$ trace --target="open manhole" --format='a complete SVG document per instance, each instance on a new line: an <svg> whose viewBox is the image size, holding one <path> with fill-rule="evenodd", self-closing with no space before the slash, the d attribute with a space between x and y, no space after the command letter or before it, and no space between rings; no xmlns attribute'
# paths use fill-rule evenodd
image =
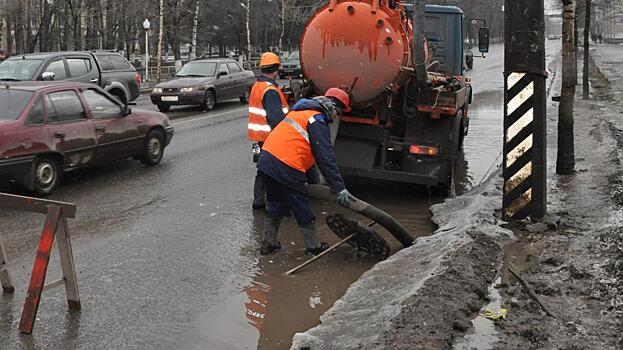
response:
<svg viewBox="0 0 623 350"><path fill-rule="evenodd" d="M346 238L353 233L358 233L347 241L348 244L357 249L373 255L378 256L384 259L388 257L390 253L390 248L387 242L369 226L367 226L355 220L348 218L341 214L332 214L327 216L326 221L328 226L336 235L342 239Z"/></svg>

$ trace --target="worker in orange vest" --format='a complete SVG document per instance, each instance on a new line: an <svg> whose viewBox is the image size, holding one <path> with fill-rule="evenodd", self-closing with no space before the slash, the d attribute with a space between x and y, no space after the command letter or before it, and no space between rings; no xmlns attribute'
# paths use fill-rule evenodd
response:
<svg viewBox="0 0 623 350"><path fill-rule="evenodd" d="M318 241L314 224L315 218L310 208L309 198L306 194L305 185L307 179L306 172L316 163L328 184L337 195L337 202L345 206L352 197L346 188L336 163L330 133L329 124L344 113L350 111L350 98L346 92L337 88L331 88L322 96L311 99L302 99L296 103L283 121L273 130L264 143L258 162L258 171L265 177L267 192L267 204L264 231L260 252L264 256L280 250L281 244L276 240L281 218L292 213L296 220L304 240L307 255L317 255L329 247L327 243Z"/></svg>
<svg viewBox="0 0 623 350"><path fill-rule="evenodd" d="M271 52L267 52L262 55L260 62L260 67L262 74L253 86L249 97L248 132L248 139L257 142L260 149L271 131L283 120L288 110L287 100L275 81L278 75L279 69L281 64L278 56ZM263 178L257 173L254 184L254 189L253 210L260 210L265 208L265 186Z"/></svg>

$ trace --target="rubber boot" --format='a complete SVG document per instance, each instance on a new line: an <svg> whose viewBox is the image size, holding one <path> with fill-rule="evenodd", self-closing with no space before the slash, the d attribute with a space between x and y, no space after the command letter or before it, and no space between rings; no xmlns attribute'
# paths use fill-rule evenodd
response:
<svg viewBox="0 0 623 350"><path fill-rule="evenodd" d="M260 249L260 253L263 255L267 255L277 251L281 249L281 244L276 239L281 220L281 218L273 218L266 216L264 222L264 233Z"/></svg>
<svg viewBox="0 0 623 350"><path fill-rule="evenodd" d="M305 226L299 226L300 231L303 236L304 242L306 249L306 255L316 255L320 254L324 250L328 249L329 245L324 242L320 242L317 237L315 227L313 223Z"/></svg>
<svg viewBox="0 0 623 350"><path fill-rule="evenodd" d="M256 175L254 185L254 197L252 206L254 210L261 210L265 208L266 204L265 197L266 199L266 190L265 181L263 177L264 176Z"/></svg>

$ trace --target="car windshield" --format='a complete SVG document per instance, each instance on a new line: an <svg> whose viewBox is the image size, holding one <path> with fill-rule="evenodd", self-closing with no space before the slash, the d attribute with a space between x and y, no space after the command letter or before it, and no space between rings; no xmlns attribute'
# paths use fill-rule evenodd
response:
<svg viewBox="0 0 623 350"><path fill-rule="evenodd" d="M38 68L41 64L43 60L37 59L9 59L0 63L0 80L9 81L34 80L34 76Z"/></svg>
<svg viewBox="0 0 623 350"><path fill-rule="evenodd" d="M191 77L214 76L216 71L217 64L214 62L190 62L185 65L177 72L176 76L181 77Z"/></svg>
<svg viewBox="0 0 623 350"><path fill-rule="evenodd" d="M288 56L287 60L299 60L299 51L295 51L293 52Z"/></svg>
<svg viewBox="0 0 623 350"><path fill-rule="evenodd" d="M29 91L9 89L5 88L0 84L0 122L5 121L9 121L16 120L24 109L34 92Z"/></svg>

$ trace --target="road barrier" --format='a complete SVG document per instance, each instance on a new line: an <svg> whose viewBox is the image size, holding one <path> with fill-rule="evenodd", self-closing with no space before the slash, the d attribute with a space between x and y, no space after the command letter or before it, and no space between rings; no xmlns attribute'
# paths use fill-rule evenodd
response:
<svg viewBox="0 0 623 350"><path fill-rule="evenodd" d="M67 219L75 217L76 209L76 204L60 202L0 193L0 209L13 209L37 213L46 214L45 224L42 231L32 272L29 286L21 317L19 329L21 333L31 334L33 329L41 297L43 291L63 285L65 286L69 309L79 310L81 306L76 277ZM54 238L58 233L58 245L63 276L61 280L45 285L45 280ZM0 276L4 292L10 292L14 290L11 283L10 276L6 267L6 255L0 241Z"/></svg>

